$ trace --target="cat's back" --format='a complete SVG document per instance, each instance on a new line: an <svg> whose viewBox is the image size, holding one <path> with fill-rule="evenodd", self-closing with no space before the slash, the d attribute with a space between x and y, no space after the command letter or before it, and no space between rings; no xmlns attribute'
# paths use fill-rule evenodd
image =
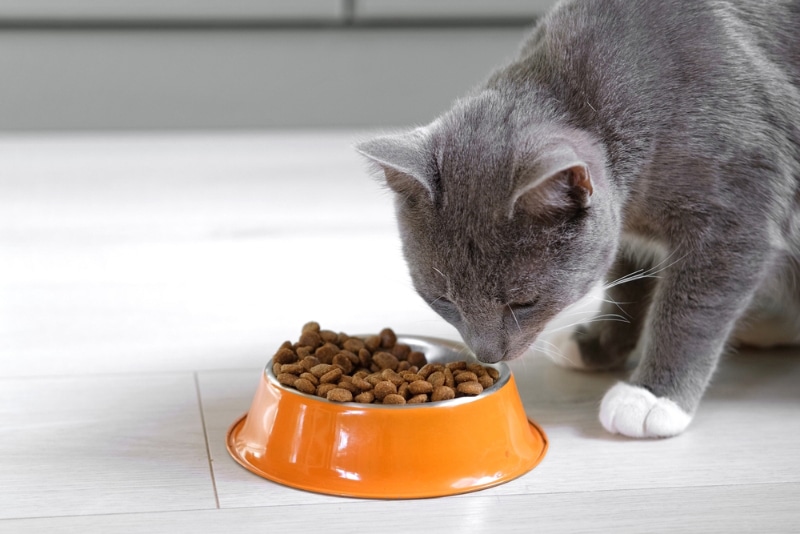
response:
<svg viewBox="0 0 800 534"><path fill-rule="evenodd" d="M563 0L545 17L522 49L522 55L533 52L543 41L550 54L555 50L567 51L563 58L572 62L572 67L582 63L589 69L593 64L608 69L616 59L634 69L656 68L672 73L682 65L673 61L689 59L698 66L710 66L728 63L738 58L742 64L767 61L785 73L794 85L800 86L800 0L786 0L770 2L754 0Z"/></svg>
<svg viewBox="0 0 800 534"><path fill-rule="evenodd" d="M632 154L648 159L656 142L677 147L695 146L698 152L719 152L742 141L742 133L779 131L786 141L785 153L799 163L800 129L800 0L766 1L756 0L563 0L542 20L521 49L519 60L493 81L497 86L530 87L558 105L570 123L594 132L625 150L627 162ZM756 145L765 139L751 139Z"/></svg>

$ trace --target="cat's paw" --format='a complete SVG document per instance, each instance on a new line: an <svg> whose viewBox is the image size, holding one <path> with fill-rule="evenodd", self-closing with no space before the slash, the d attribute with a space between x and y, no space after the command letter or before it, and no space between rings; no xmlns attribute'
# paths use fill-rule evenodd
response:
<svg viewBox="0 0 800 534"><path fill-rule="evenodd" d="M691 422L692 416L688 414L670 399L656 396L646 389L621 382L619 382L606 393L602 401L600 409L600 422L607 431L635 438L654 438L675 436L683 432Z"/></svg>
<svg viewBox="0 0 800 534"><path fill-rule="evenodd" d="M574 339L572 330L565 330L557 333L542 342L542 351L549 356L552 361L560 366L572 369L585 369L586 367L582 358L580 348L578 344Z"/></svg>

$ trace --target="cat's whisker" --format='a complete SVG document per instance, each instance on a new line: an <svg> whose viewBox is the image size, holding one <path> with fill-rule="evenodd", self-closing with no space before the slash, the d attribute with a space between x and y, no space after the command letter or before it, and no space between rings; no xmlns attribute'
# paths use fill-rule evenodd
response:
<svg viewBox="0 0 800 534"><path fill-rule="evenodd" d="M640 269L622 277L603 286L604 290L626 283L647 278L661 278L657 275L673 266L687 257L688 253L668 264L664 265L667 261L677 253L678 249L675 249L668 255L658 263L646 270Z"/></svg>
<svg viewBox="0 0 800 534"><path fill-rule="evenodd" d="M605 314L603 315L599 315L587 321L579 321L552 328L547 328L542 331L542 335L548 335L579 325L603 321L612 321L630 323L629 319L618 314Z"/></svg>
<svg viewBox="0 0 800 534"><path fill-rule="evenodd" d="M508 304L507 306L515 322L519 332L522 332L522 330L518 320L514 312L512 307Z"/></svg>
<svg viewBox="0 0 800 534"><path fill-rule="evenodd" d="M429 306L433 306L435 303L444 298L445 298L443 294L427 304L429 304Z"/></svg>
<svg viewBox="0 0 800 534"><path fill-rule="evenodd" d="M541 338L538 338L532 347L534 352L537 351L553 360L560 359L569 363L568 359L563 353L559 347L553 343Z"/></svg>

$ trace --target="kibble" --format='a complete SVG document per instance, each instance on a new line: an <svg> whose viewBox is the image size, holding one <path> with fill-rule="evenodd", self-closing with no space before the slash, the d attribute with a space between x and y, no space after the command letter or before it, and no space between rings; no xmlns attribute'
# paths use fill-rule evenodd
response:
<svg viewBox="0 0 800 534"><path fill-rule="evenodd" d="M343 373L341 368L335 366L331 366L331 369L320 377L320 383L338 383L341 378Z"/></svg>
<svg viewBox="0 0 800 534"><path fill-rule="evenodd" d="M390 394L383 398L383 404L388 404L399 405L406 404L406 400L402 395L398 394Z"/></svg>
<svg viewBox="0 0 800 534"><path fill-rule="evenodd" d="M329 400L337 402L349 402L353 400L353 395L349 390L341 388L336 387L327 392L326 397Z"/></svg>
<svg viewBox="0 0 800 534"><path fill-rule="evenodd" d="M458 384L456 391L465 395L479 395L483 390L483 388L479 382L475 381L468 382L463 382Z"/></svg>
<svg viewBox="0 0 800 534"><path fill-rule="evenodd" d="M455 398L456 392L451 388L447 386L440 386L433 389L431 396L431 401L440 401L449 400Z"/></svg>
<svg viewBox="0 0 800 534"><path fill-rule="evenodd" d="M498 370L475 362L457 361L444 364L427 362L423 353L406 344L399 342L393 330L385 327L378 335L359 338L321 328L318 322L310 321L303 326L299 340L295 343L286 340L273 356L271 370L281 385L335 402L377 403L398 405L445 401L464 396L474 396L493 386L501 376Z"/></svg>
<svg viewBox="0 0 800 534"><path fill-rule="evenodd" d="M297 378L292 385L298 390L304 393L309 394L314 394L316 391L316 385L306 378Z"/></svg>

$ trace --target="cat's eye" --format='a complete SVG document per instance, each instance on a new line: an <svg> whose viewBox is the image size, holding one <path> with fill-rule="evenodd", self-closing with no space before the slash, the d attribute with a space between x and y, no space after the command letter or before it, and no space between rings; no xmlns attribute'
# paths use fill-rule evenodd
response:
<svg viewBox="0 0 800 534"><path fill-rule="evenodd" d="M508 306L512 311L515 315L524 316L529 314L533 312L537 306L540 298L537 298L529 301L515 302L509 303Z"/></svg>
<svg viewBox="0 0 800 534"><path fill-rule="evenodd" d="M443 297L439 297L429 302L429 305L441 316L446 320L450 322L454 322L460 320L460 313L457 307L454 303Z"/></svg>
<svg viewBox="0 0 800 534"><path fill-rule="evenodd" d="M452 310L456 310L456 305L449 300L443 297L440 297L430 302L430 306L436 310L444 310L448 311Z"/></svg>

